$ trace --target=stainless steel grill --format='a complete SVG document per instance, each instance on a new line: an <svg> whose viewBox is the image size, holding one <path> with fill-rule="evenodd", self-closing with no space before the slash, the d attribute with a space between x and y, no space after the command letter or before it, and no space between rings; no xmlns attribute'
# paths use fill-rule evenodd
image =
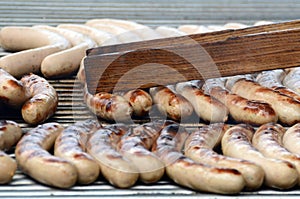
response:
<svg viewBox="0 0 300 199"><path fill-rule="evenodd" d="M105 0L101 1L93 0L86 1L72 0L61 1L57 0L29 0L31 1L19 0L10 1L2 0L0 3L0 28L9 25L22 25L29 26L37 24L43 24L56 25L62 23L82 23L89 19L96 18L117 18L133 20L150 26L165 25L175 26L183 24L223 24L231 21L251 24L255 21L260 20L269 20L276 21L300 18L300 2L293 0L282 1L278 0L271 0L253 1L241 0L201 1L193 0L179 1L181 0L165 1L148 1L128 0L124 1L118 0ZM93 184L85 186L75 186L68 190L61 190L42 185L29 178L18 171L13 180L10 184L0 186L0 198L72 198L76 197L89 198L122 198L126 197L135 198L147 197L156 198L224 198L232 197L261 198L275 197L282 198L300 196L300 189L296 189L285 191L281 191L266 189L263 188L255 192L243 192L237 196L223 196L196 192L179 186L165 178L154 184L150 185L146 185L139 183L130 189L117 189L112 186L101 177ZM55 80L50 80L50 82L56 89L59 95L59 106L55 116L48 121L55 121L67 126L79 120L84 120L93 117L83 104L82 97L82 91L79 83L77 83L75 77L65 78L67 79ZM4 110L0 112L0 119L11 119L19 123L25 131L32 128L25 123L17 111L9 110ZM4 56L8 53L0 49L0 56ZM14 156L12 149L11 156Z"/></svg>

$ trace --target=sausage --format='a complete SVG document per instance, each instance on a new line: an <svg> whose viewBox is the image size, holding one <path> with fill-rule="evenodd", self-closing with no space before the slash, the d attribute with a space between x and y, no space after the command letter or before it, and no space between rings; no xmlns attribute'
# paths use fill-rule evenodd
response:
<svg viewBox="0 0 300 199"><path fill-rule="evenodd" d="M94 95L90 94L87 89L87 87L85 84L84 89L84 100L86 104L90 111L94 113L97 116L103 119L110 121L127 121L131 119L131 116L133 112L133 110L131 106L127 100L120 96L115 94L100 92L102 93L97 93Z"/></svg>
<svg viewBox="0 0 300 199"><path fill-rule="evenodd" d="M61 24L56 27L66 29L78 32L88 36L89 37L96 42L98 46L111 45L120 43L120 41L118 41L116 37L115 37L111 34L107 32L98 30L98 29L84 25L80 24Z"/></svg>
<svg viewBox="0 0 300 199"><path fill-rule="evenodd" d="M72 45L72 47L68 49L52 54L48 56L42 61L41 66L41 71L44 76L48 78L55 78L67 76L72 74L78 70L80 63L82 59L85 55L87 49L97 46L95 42L87 36L77 32L61 28L59 28L43 25L34 26L34 27L47 30L55 33L59 34L67 39Z"/></svg>
<svg viewBox="0 0 300 199"><path fill-rule="evenodd" d="M30 124L38 124L44 122L54 114L57 108L58 104L58 96L53 86L45 79L37 75L33 74L25 75L21 80L26 90L28 96L30 97L28 101L26 101L22 107L22 116L25 121Z"/></svg>
<svg viewBox="0 0 300 199"><path fill-rule="evenodd" d="M188 158L190 158L196 162L207 164L220 167L235 169L240 172L243 176L245 180L246 184L246 189L250 190L254 190L259 188L262 184L264 179L264 173L263 169L259 166L250 161L245 160L237 158L234 158L218 154L218 153L212 150L219 145L225 131L229 129L229 125L221 123L216 123L201 127L197 130L192 132L187 139L185 144L184 153Z"/></svg>
<svg viewBox="0 0 300 199"><path fill-rule="evenodd" d="M80 64L76 77L80 84L81 83L83 86L86 82L85 70L84 65L84 60L86 57L86 56L81 60Z"/></svg>
<svg viewBox="0 0 300 199"><path fill-rule="evenodd" d="M61 125L57 123L45 123L34 128L28 131L21 139L18 143L15 150L15 154L16 160L20 168L23 172L39 182L48 185L60 188L67 188L72 187L76 183L77 179L77 171L75 166L66 160L52 155L48 152L54 144L55 140L59 134L63 129Z"/></svg>
<svg viewBox="0 0 300 199"><path fill-rule="evenodd" d="M264 87L253 81L241 78L233 84L231 91L243 97L251 100L255 100L264 101L270 104L275 111L278 115L278 118L281 123L288 125L292 125L299 121L300 121L300 102L292 98L282 94L269 88Z"/></svg>
<svg viewBox="0 0 300 199"><path fill-rule="evenodd" d="M157 32L161 35L163 36L161 37L176 37L185 35L187 34L175 28L170 27L166 26L159 26L154 30Z"/></svg>
<svg viewBox="0 0 300 199"><path fill-rule="evenodd" d="M241 23L231 22L227 23L222 27L225 29L243 29L248 27L250 26Z"/></svg>
<svg viewBox="0 0 300 199"><path fill-rule="evenodd" d="M201 163L197 163L185 156L181 153L182 147L183 149L184 142L188 135L188 132L181 126L177 124L172 124L167 126L162 129L160 135L157 140L152 149L155 154L164 162L167 175L175 182L181 185L198 191L202 191L223 194L235 194L240 192L245 186L245 182L243 177L240 172L234 169L221 168Z"/></svg>
<svg viewBox="0 0 300 199"><path fill-rule="evenodd" d="M259 127L256 131L252 139L253 146L257 148L261 153L267 157L283 160L287 161L293 164L297 170L298 174L298 185L300 185L300 180L299 176L300 172L300 156L292 153L282 146L282 139L285 132L285 129L279 124L272 123L268 123Z"/></svg>
<svg viewBox="0 0 300 199"><path fill-rule="evenodd" d="M284 147L288 150L293 153L299 154L300 156L300 123L298 123L288 128L286 132L284 134L282 139L282 143Z"/></svg>
<svg viewBox="0 0 300 199"><path fill-rule="evenodd" d="M153 100L153 103L157 105L158 110L164 115L165 115L170 118L177 121L186 119L187 118L193 113L193 108L190 102L181 95L174 92L170 89L166 87L160 86L162 87L156 87L150 88L150 94Z"/></svg>
<svg viewBox="0 0 300 199"><path fill-rule="evenodd" d="M206 92L224 104L225 104L229 111L229 113L232 119L239 123L246 123L257 126L270 122L277 122L278 118L278 115L272 107L271 105L262 101L253 100L249 100L231 92L225 88L223 83L219 82L219 80L215 79L211 79L206 81L205 88L206 88Z"/></svg>
<svg viewBox="0 0 300 199"><path fill-rule="evenodd" d="M20 81L16 79L10 74L3 69L0 68L0 99L3 103L8 105L17 109L21 107L28 98L25 89L23 85Z"/></svg>
<svg viewBox="0 0 300 199"><path fill-rule="evenodd" d="M157 138L159 134L159 126L154 123L146 123L131 129L123 136L118 144L119 151L124 157L128 159L136 166L139 171L140 175L140 180L145 183L152 183L156 182L161 179L163 175L165 170L164 165L156 155L150 151L152 145Z"/></svg>
<svg viewBox="0 0 300 199"><path fill-rule="evenodd" d="M185 83L180 83L176 84L176 91L183 96L192 104L195 111L198 116L205 121L214 123L215 122L223 122L227 121L229 112L226 106L219 101L204 93L204 91L199 88L195 85L194 86L194 82L183 82Z"/></svg>
<svg viewBox="0 0 300 199"><path fill-rule="evenodd" d="M210 32L212 31L210 30L206 27L202 25L196 25L189 24L185 25L181 25L177 28L178 30L183 32L187 34L196 34Z"/></svg>
<svg viewBox="0 0 300 199"><path fill-rule="evenodd" d="M99 165L98 164L91 155L90 155L85 152L86 148L86 142L88 138L95 131L99 128L98 122L94 120L88 119L88 120L76 122L75 124L69 126L62 131L57 138L55 142L54 155L65 159L72 163L77 168L78 176L78 180L77 178L78 183L83 184L89 184L93 182L98 178L100 171Z"/></svg>
<svg viewBox="0 0 300 199"><path fill-rule="evenodd" d="M300 69L299 67L295 67L297 68L285 69L286 74L282 81L283 83L283 85L297 93L299 96L300 94L300 84L299 80L300 76Z"/></svg>
<svg viewBox="0 0 300 199"><path fill-rule="evenodd" d="M294 165L289 162L272 158L269 158L265 156L254 147L251 142L254 133L254 129L249 125L243 124L239 124L232 127L226 131L221 141L222 149L223 154L231 157L244 159L255 163L263 168L265 175L264 184L269 187L280 189L288 189L295 186L298 181L298 174L296 169Z"/></svg>
<svg viewBox="0 0 300 199"><path fill-rule="evenodd" d="M8 120L1 120L0 123L0 184L5 184L11 182L14 175L16 171L17 167L16 161L4 152L4 150L8 150L14 145L18 142L22 135L22 130L18 124L16 122Z"/></svg>
<svg viewBox="0 0 300 199"><path fill-rule="evenodd" d="M286 87L282 84L282 81L285 75L285 74L284 70L280 69L276 69L278 70L264 71L262 72L257 75L256 80L259 84L265 87L271 88L273 90L277 91L282 94L285 95L289 96L295 99L296 100L300 101L300 95L299 95L292 90Z"/></svg>
<svg viewBox="0 0 300 199"><path fill-rule="evenodd" d="M111 125L101 128L94 133L89 139L87 143L87 149L88 153L92 155L95 159L99 165L101 169L102 175L113 185L120 188L129 188L135 184L139 177L139 171L132 162L125 158L116 150L116 146L121 137L125 134L128 129L127 127L121 124L114 124L116 125Z"/></svg>
<svg viewBox="0 0 300 199"><path fill-rule="evenodd" d="M137 116L138 117L142 117L148 114L152 107L153 102L151 97L150 94L145 91L141 89L134 89L136 90L131 90L126 92L123 96L130 104L132 107L133 111L133 115Z"/></svg>
<svg viewBox="0 0 300 199"><path fill-rule="evenodd" d="M2 68L15 77L19 78L26 74L31 73L38 73L40 70L41 64L44 58L51 54L64 50L71 47L70 42L66 39L58 34L54 33L50 31L40 29L32 27L27 27L9 26L1 29L0 34L0 39L1 45L5 50L14 51L20 51L0 58L0 67Z"/></svg>
<svg viewBox="0 0 300 199"><path fill-rule="evenodd" d="M87 25L91 26L95 24L99 24L112 25L118 26L123 28L136 34L141 38L144 40L148 40L157 39L161 38L161 37L156 31L152 29L147 26L140 24L137 23L132 21L116 19L108 19L102 18L104 19L92 19L87 21L86 24Z"/></svg>
<svg viewBox="0 0 300 199"><path fill-rule="evenodd" d="M128 43L133 42L142 41L142 38L135 33L124 28L115 25L107 24L98 23L94 24L90 24L91 27L107 32L117 37L118 41L119 41L122 43Z"/></svg>

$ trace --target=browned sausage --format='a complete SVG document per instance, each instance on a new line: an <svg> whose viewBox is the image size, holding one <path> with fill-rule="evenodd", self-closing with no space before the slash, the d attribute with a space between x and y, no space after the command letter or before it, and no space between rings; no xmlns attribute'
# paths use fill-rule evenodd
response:
<svg viewBox="0 0 300 199"><path fill-rule="evenodd" d="M230 116L237 122L244 123L248 123L257 126L270 122L275 122L278 120L278 116L270 104L266 103L262 101L253 100L249 100L231 92L224 87L224 83L217 79L210 79L212 80L207 80L205 86L206 90L210 95L226 105L229 111Z"/></svg>
<svg viewBox="0 0 300 199"><path fill-rule="evenodd" d="M179 184L196 190L201 191L225 194L231 194L238 193L245 187L245 182L243 177L240 172L234 169L229 169L216 167L201 163L197 163L188 158L181 153L182 147L183 149L184 142L188 135L188 132L181 126L177 124L171 124L162 129L161 133L153 147L153 150L157 156L161 158L164 163L166 167L166 172L169 177L175 182Z"/></svg>
<svg viewBox="0 0 300 199"><path fill-rule="evenodd" d="M263 168L265 175L264 184L267 186L279 189L287 189L293 187L297 184L298 180L298 174L296 169L293 164L289 162L281 160L266 157L253 146L251 142L254 133L254 129L250 126L245 124L239 124L228 129L225 133L222 139L222 152L226 155L232 157L239 158L254 162Z"/></svg>
<svg viewBox="0 0 300 199"><path fill-rule="evenodd" d="M97 116L103 119L110 121L127 121L131 119L131 116L133 112L132 108L128 101L126 100L122 97L118 95L109 93L98 93L94 95L90 94L88 91L86 85L84 88L84 100L86 104L90 111L94 113Z"/></svg>
<svg viewBox="0 0 300 199"><path fill-rule="evenodd" d="M278 115L279 121L286 125L290 125L294 124L300 120L300 102L292 98L282 94L269 88L264 87L253 81L246 79L242 77L236 79L233 81L231 91L245 98L253 100L257 100L264 101L270 104L275 111Z"/></svg>
<svg viewBox="0 0 300 199"><path fill-rule="evenodd" d="M264 172L262 168L252 162L237 158L234 158L218 154L218 153L212 150L219 145L223 136L225 132L230 126L222 123L216 123L201 127L197 130L192 132L186 141L184 151L186 156L197 162L216 166L221 167L235 169L239 171L243 176L245 180L247 189L250 190L258 189L262 185L264 178Z"/></svg>
<svg viewBox="0 0 300 199"><path fill-rule="evenodd" d="M25 121L30 124L38 124L43 122L52 116L55 112L57 108L58 104L58 96L56 91L52 85L45 79L37 75L33 74L25 75L21 80L26 90L27 94L30 98L22 107L22 116Z"/></svg>
<svg viewBox="0 0 300 199"><path fill-rule="evenodd" d="M177 121L186 119L188 117L193 113L193 108L190 102L181 95L175 93L170 89L166 87L155 87L150 89L150 93L152 97L154 104L156 104L160 112L170 118Z"/></svg>
<svg viewBox="0 0 300 199"><path fill-rule="evenodd" d="M151 109L153 104L151 96L145 91L141 89L134 89L136 90L131 90L125 93L123 96L130 104L132 106L133 112L134 115L140 117L147 115Z"/></svg>
<svg viewBox="0 0 300 199"><path fill-rule="evenodd" d="M14 77L4 70L0 68L0 100L4 102L6 104L15 108L20 108L28 98L26 94L25 89L22 83L16 79Z"/></svg>
<svg viewBox="0 0 300 199"><path fill-rule="evenodd" d="M92 156L86 153L85 150L86 141L91 134L99 128L98 122L94 120L88 119L88 120L76 122L75 124L69 126L63 130L57 138L55 144L54 154L59 157L63 158L69 161L76 166L78 174L78 180L77 178L78 183L83 184L89 184L93 182L98 178L100 170L99 166Z"/></svg>
<svg viewBox="0 0 300 199"><path fill-rule="evenodd" d="M139 178L139 171L132 162L125 158L117 151L116 146L120 139L126 132L128 129L127 127L121 124L107 126L96 131L89 139L87 143L87 151L92 155L99 165L101 169L102 175L113 185L117 187L123 188L127 188L133 186Z"/></svg>
<svg viewBox="0 0 300 199"><path fill-rule="evenodd" d="M126 158L133 162L138 169L140 173L140 180L145 183L152 183L156 182L161 179L163 175L165 170L164 165L159 159L159 158L150 151L149 150L158 136L160 127L154 122L150 123L146 123L129 130L121 139L118 145L120 153Z"/></svg>
<svg viewBox="0 0 300 199"><path fill-rule="evenodd" d="M72 187L76 183L77 179L77 171L75 166L66 160L52 155L48 152L52 147L56 139L59 134L63 129L63 127L57 123L45 123L34 128L28 131L21 139L18 143L16 147L15 154L17 162L20 168L23 172L39 182L48 185L60 188L67 188Z"/></svg>
<svg viewBox="0 0 300 199"><path fill-rule="evenodd" d="M293 164L296 168L298 172L298 176L300 174L300 156L292 153L282 146L282 138L285 132L285 129L279 124L272 123L268 123L259 127L256 131L252 139L253 146L257 148L261 153L267 157L283 160L287 161ZM300 178L298 177L298 185L300 185Z"/></svg>
<svg viewBox="0 0 300 199"><path fill-rule="evenodd" d="M200 118L207 122L223 122L227 121L228 117L228 112L229 114L227 107L219 101L204 93L204 91L197 87L194 83L189 82L185 82L183 83L178 83L176 86L176 91L187 99L192 104L195 111Z"/></svg>
<svg viewBox="0 0 300 199"><path fill-rule="evenodd" d="M17 167L16 161L8 155L3 151L1 150L9 150L12 146L18 142L22 135L22 130L19 125L15 122L7 120L1 120L0 123L0 184L5 184L11 182L12 179L16 171Z"/></svg>

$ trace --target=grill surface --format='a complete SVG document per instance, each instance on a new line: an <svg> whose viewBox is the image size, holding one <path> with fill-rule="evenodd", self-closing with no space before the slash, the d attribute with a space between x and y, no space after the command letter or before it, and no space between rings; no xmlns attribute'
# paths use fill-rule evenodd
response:
<svg viewBox="0 0 300 199"><path fill-rule="evenodd" d="M104 0L100 1L94 0L83 1L75 0L67 0L63 1L57 0L30 0L25 1L21 0L8 1L2 0L0 3L0 28L9 25L22 25L29 26L37 24L43 24L56 25L62 23L82 23L89 19L98 18L116 18L133 20L149 26L166 25L175 26L185 24L223 24L227 22L239 22L250 24L259 20L268 20L275 21L288 20L300 18L300 2L296 0L264 0L260 1L236 0L207 1L187 0L160 1L148 0L144 1L132 0L120 1L122 0ZM9 185L0 186L0 198L72 198L76 197L93 198L122 198L126 197L137 198L145 197L158 198L175 198L179 197L188 198L228 198L239 197L253 198L262 197L267 198L275 196L279 198L294 197L300 197L300 190L295 189L286 191L281 191L266 189L261 189L256 192L243 192L237 196L223 196L196 192L176 185L166 178L153 185L148 185L138 184L130 189L117 189L113 187L102 178L93 184L86 186L76 186L68 190L61 190L41 185L18 171L13 180ZM66 126L80 120L84 120L93 117L82 102L82 91L80 85L76 81L74 76L69 78L60 80L50 80L50 82L56 89L59 95L59 106L55 116L48 121L53 121L58 122ZM18 112L11 110L2 110L0 113L0 119L11 119L19 123L25 131L33 127L26 125ZM4 56L8 53L0 50L0 56ZM10 156L14 156L12 150Z"/></svg>

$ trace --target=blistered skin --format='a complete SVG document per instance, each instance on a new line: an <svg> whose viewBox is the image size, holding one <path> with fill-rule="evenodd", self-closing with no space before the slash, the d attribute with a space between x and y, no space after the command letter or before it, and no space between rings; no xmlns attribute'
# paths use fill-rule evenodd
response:
<svg viewBox="0 0 300 199"><path fill-rule="evenodd" d="M216 193L223 194L232 194L239 193L245 186L245 182L243 177L240 172L234 169L223 168L212 166L207 164L199 163L195 162L182 154L181 151L184 145L184 143L188 135L187 131L182 127L177 124L171 124L162 129L161 133L157 140L152 149L159 158L163 161L166 166L166 172L169 177L175 182L181 185L200 191Z"/></svg>
<svg viewBox="0 0 300 199"><path fill-rule="evenodd" d="M54 144L55 140L60 133L63 129L63 127L57 123L45 123L34 128L26 133L21 139L18 143L15 150L15 154L17 162L20 168L23 172L39 182L48 185L60 188L70 188L76 183L77 179L77 169L73 164L66 160L52 155L48 152Z"/></svg>

